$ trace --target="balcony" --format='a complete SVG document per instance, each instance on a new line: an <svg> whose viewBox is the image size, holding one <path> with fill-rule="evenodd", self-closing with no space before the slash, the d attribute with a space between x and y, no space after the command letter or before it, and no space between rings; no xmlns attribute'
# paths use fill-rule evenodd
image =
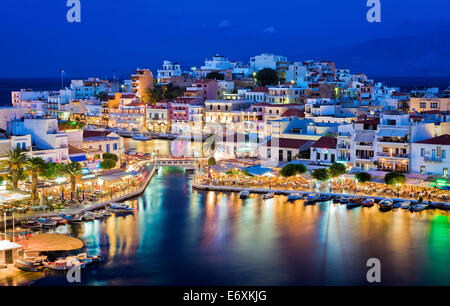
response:
<svg viewBox="0 0 450 306"><path fill-rule="evenodd" d="M394 138L384 137L381 137L377 138L377 141L381 143L389 143L403 145L407 145L409 144L409 140L405 138Z"/></svg>
<svg viewBox="0 0 450 306"><path fill-rule="evenodd" d="M338 144L337 148L342 149L350 149L351 145L350 147L350 144L345 144L341 143L339 144Z"/></svg>
<svg viewBox="0 0 450 306"><path fill-rule="evenodd" d="M382 157L396 159L409 159L409 155L407 154L397 154L385 152L379 152L378 151L377 156Z"/></svg>
<svg viewBox="0 0 450 306"><path fill-rule="evenodd" d="M437 157L439 156L424 156L424 161L427 162L434 163L438 163L442 162L443 158L441 156Z"/></svg>

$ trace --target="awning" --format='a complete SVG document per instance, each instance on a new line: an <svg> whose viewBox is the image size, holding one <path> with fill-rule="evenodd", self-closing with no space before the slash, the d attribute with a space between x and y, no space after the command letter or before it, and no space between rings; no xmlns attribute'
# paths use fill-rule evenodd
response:
<svg viewBox="0 0 450 306"><path fill-rule="evenodd" d="M13 249L22 248L22 245L12 242L11 242L8 240L4 240L0 241L0 251L9 250Z"/></svg>
<svg viewBox="0 0 450 306"><path fill-rule="evenodd" d="M407 134L407 130L399 129L383 129L378 132L378 136L385 137L405 137Z"/></svg>
<svg viewBox="0 0 450 306"><path fill-rule="evenodd" d="M83 162L87 161L87 159L85 155L83 154L84 155L70 156L69 157L72 162Z"/></svg>
<svg viewBox="0 0 450 306"><path fill-rule="evenodd" d="M375 135L373 134L375 133L356 133L355 137L355 141L357 142L372 143Z"/></svg>
<svg viewBox="0 0 450 306"><path fill-rule="evenodd" d="M269 175L273 175L273 171L274 172L272 169L259 166L251 166L246 168L247 173L253 176Z"/></svg>

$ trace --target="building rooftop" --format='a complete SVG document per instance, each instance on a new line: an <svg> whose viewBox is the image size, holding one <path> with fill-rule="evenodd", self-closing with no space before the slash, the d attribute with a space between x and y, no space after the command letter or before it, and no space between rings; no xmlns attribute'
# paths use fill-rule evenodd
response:
<svg viewBox="0 0 450 306"><path fill-rule="evenodd" d="M313 144L312 147L319 148L336 149L337 145L337 139L333 137L322 136L322 137Z"/></svg>
<svg viewBox="0 0 450 306"><path fill-rule="evenodd" d="M440 136L439 136L416 142L416 143L427 144L446 145L450 145L450 136L449 134L445 134Z"/></svg>

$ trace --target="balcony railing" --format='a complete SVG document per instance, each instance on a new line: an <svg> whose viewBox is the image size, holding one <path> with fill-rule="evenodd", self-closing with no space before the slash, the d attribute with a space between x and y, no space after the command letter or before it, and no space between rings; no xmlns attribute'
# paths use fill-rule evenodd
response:
<svg viewBox="0 0 450 306"><path fill-rule="evenodd" d="M391 158L395 158L408 159L409 157L409 155L407 154L398 154L383 152L379 152L378 151L377 156Z"/></svg>
<svg viewBox="0 0 450 306"><path fill-rule="evenodd" d="M442 157L432 156L425 156L424 159L425 162L438 162L436 163L442 162Z"/></svg>
<svg viewBox="0 0 450 306"><path fill-rule="evenodd" d="M394 138L378 137L380 138L377 138L378 142L391 143L408 144L410 140L402 138L398 139Z"/></svg>

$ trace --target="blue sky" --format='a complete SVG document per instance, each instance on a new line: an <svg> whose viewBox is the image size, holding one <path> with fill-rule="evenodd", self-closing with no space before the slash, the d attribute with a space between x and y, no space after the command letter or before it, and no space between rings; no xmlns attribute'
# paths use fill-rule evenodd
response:
<svg viewBox="0 0 450 306"><path fill-rule="evenodd" d="M231 0L223 2L200 0L183 1L123 0L82 0L81 23L67 23L66 18L66 0L2 0L0 11L1 46L0 51L0 77L58 77L60 68L64 68L68 76L91 76L112 77L113 70L125 76L138 67L159 68L164 58L179 61L186 68L192 65L200 65L205 58L220 53L232 59L247 60L250 56L263 52L272 52L287 55L289 59L300 60L318 50L339 49L377 38L414 35L450 29L450 0L382 0L381 23L371 24L366 21L366 0L295 0L275 1Z"/></svg>

